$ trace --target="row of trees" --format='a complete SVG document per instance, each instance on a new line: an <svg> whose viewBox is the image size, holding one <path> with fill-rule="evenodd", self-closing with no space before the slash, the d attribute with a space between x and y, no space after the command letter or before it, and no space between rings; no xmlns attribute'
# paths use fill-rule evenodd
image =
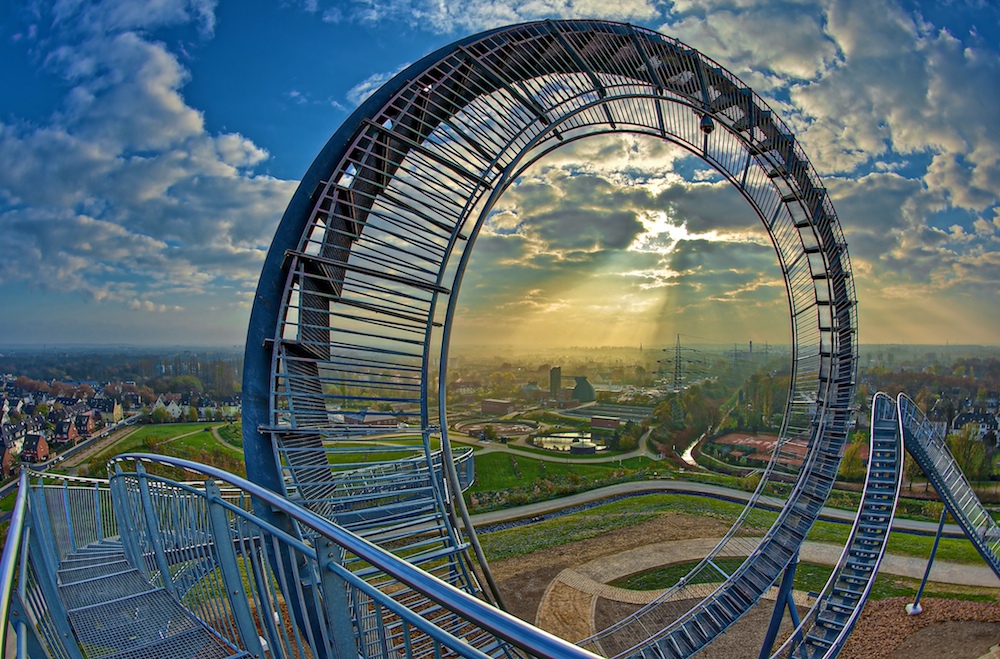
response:
<svg viewBox="0 0 1000 659"><path fill-rule="evenodd" d="M980 440L974 426L968 425L959 431L947 435L946 443L958 466L969 481L982 481L994 479L994 465L997 459L997 446ZM840 465L839 476L844 480L856 482L864 479L866 472L865 456L868 445L866 434L862 430L854 433L845 451ZM910 459L905 462L906 476L911 482L924 474L915 460Z"/></svg>
<svg viewBox="0 0 1000 659"><path fill-rule="evenodd" d="M21 386L28 391L37 390L59 396L89 397L94 390L88 385L75 385L68 382L136 382L138 387L148 386L154 393L198 391L216 397L227 397L239 392L242 375L242 358L234 354L211 353L207 354L184 352L172 356L71 353L13 354L0 355L0 372L22 374L18 379L19 385L33 383L34 389ZM91 394L83 396L88 388Z"/></svg>
<svg viewBox="0 0 1000 659"><path fill-rule="evenodd" d="M152 404L160 393L193 393L215 398L224 398L239 390L239 386L230 386L226 388L229 394L222 394L219 390L208 387L196 376L190 375L155 378L147 384L138 385L132 382L112 381L105 384L100 391L104 396L127 404L129 400L137 398L143 404ZM93 386L85 383L71 383L56 381L47 382L32 379L22 375L17 377L12 384L19 389L31 393L42 393L57 397L73 397L83 399L90 399L98 393Z"/></svg>

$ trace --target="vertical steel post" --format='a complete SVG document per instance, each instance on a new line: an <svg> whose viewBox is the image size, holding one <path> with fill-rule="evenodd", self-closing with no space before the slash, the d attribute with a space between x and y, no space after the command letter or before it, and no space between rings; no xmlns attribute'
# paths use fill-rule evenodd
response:
<svg viewBox="0 0 1000 659"><path fill-rule="evenodd" d="M919 602L929 577L940 540L943 534L947 512L947 507L943 507L937 531L925 572L923 578L916 594L914 602L905 606L906 612L910 615L916 615L922 612L922 608Z"/></svg>
<svg viewBox="0 0 1000 659"><path fill-rule="evenodd" d="M16 635L17 659L48 656L38 635L35 625L31 623L19 592L15 592L11 598L10 607L11 621L14 627Z"/></svg>
<svg viewBox="0 0 1000 659"><path fill-rule="evenodd" d="M99 483L94 483L94 508L96 531L96 540L99 542L104 540L103 532L102 515L100 501L100 490Z"/></svg>
<svg viewBox="0 0 1000 659"><path fill-rule="evenodd" d="M144 575L148 576L148 570L141 551L138 546L137 532L133 525L125 482L125 476L119 463L115 463L114 467L115 473L110 478L110 485L114 514L118 521L118 529L124 552L130 564Z"/></svg>
<svg viewBox="0 0 1000 659"><path fill-rule="evenodd" d="M35 538L37 545L32 551L43 565L43 570L49 574L55 575L60 565L60 558L56 552L51 524L49 518L44 486L39 478L38 485L30 489L31 500L29 510L31 514L31 522L35 529L44 529L43 538Z"/></svg>
<svg viewBox="0 0 1000 659"><path fill-rule="evenodd" d="M793 611L795 605L792 592L794 577L798 561L797 551L784 571L770 622L759 655L759 659L767 659L771 654L772 647L777 637L784 614L785 606ZM793 621L797 622L797 610L793 615Z"/></svg>
<svg viewBox="0 0 1000 659"><path fill-rule="evenodd" d="M333 641L334 649L339 659L356 659L360 654L348 599L346 582L333 571L332 566L343 564L343 549L328 539L323 539L317 549L322 600Z"/></svg>
<svg viewBox="0 0 1000 659"><path fill-rule="evenodd" d="M77 549L74 536L72 518L68 490L68 482L63 480L63 500L67 529L67 533L70 544L70 550L74 551Z"/></svg>
<svg viewBox="0 0 1000 659"><path fill-rule="evenodd" d="M170 594L176 596L176 592L171 578L169 566L166 558L158 523L149 488L148 477L143 465L137 462L136 471L147 536L153 549L155 561L164 587Z"/></svg>
<svg viewBox="0 0 1000 659"><path fill-rule="evenodd" d="M234 546L233 539L225 508L221 504L222 500L219 486L210 479L205 481L210 527L217 558L227 592L229 604L234 616L244 649L255 658L263 658L264 652L253 618Z"/></svg>

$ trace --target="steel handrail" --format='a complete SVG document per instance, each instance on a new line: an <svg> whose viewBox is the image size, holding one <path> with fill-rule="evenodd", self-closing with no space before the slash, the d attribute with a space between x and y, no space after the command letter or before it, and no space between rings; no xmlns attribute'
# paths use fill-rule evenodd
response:
<svg viewBox="0 0 1000 659"><path fill-rule="evenodd" d="M938 491L942 501L966 536L993 572L1000 576L1000 555L996 547L996 538L1000 536L1000 527L983 505L967 477L958 465L947 444L947 437L931 429L927 418L912 399L901 393L897 400L901 428L907 448ZM963 502L962 498L966 494L969 498Z"/></svg>
<svg viewBox="0 0 1000 659"><path fill-rule="evenodd" d="M297 505L268 489L220 469L183 459L143 453L117 455L110 464L138 461L184 469L226 482L244 491L298 522L314 529L321 535L335 542L348 551L418 592L470 622L536 657L559 659L600 659L596 655L519 619L437 578L303 507Z"/></svg>
<svg viewBox="0 0 1000 659"><path fill-rule="evenodd" d="M28 471L22 468L18 483L18 493L13 510L7 537L0 562L0 623L0 654L5 648L9 614L12 600L12 591L17 560L20 553L28 496Z"/></svg>

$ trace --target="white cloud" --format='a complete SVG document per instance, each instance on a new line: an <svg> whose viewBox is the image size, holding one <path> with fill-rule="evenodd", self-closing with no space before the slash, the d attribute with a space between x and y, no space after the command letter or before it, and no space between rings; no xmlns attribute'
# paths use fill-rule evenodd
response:
<svg viewBox="0 0 1000 659"><path fill-rule="evenodd" d="M655 0L618 0L614 3L603 0L468 0L464 2L443 2L439 0L366 0L354 2L347 6L336 4L324 10L323 21L340 22L346 16L363 23L383 23L400 22L410 26L438 33L471 33L516 23L547 18L566 19L600 19L638 22L650 20L660 15L660 3Z"/></svg>
<svg viewBox="0 0 1000 659"><path fill-rule="evenodd" d="M372 74L349 90L346 95L347 100L352 104L356 106L362 103L385 83L405 68L409 66L409 62L388 73L382 72Z"/></svg>
<svg viewBox="0 0 1000 659"><path fill-rule="evenodd" d="M161 27L195 22L202 33L207 36L214 33L216 0L135 0L131 1L111 0L88 1L84 0L57 0L54 4L52 11L55 24L70 28L98 32L109 32L141 29L150 30Z"/></svg>
<svg viewBox="0 0 1000 659"><path fill-rule="evenodd" d="M268 159L268 152L240 133L207 132L202 113L188 104L181 91L191 75L166 46L137 31L194 21L205 34L214 27L214 1L84 2L59 1L53 9L55 29L43 56L47 67L65 79L70 86L61 108L46 121L0 123L0 228L4 235L0 283L21 282L65 293L78 292L94 300L117 303L131 309L157 311L179 310L173 297L194 295L238 297L252 289L272 231L296 184L254 174L252 169Z"/></svg>
<svg viewBox="0 0 1000 659"><path fill-rule="evenodd" d="M133 299L127 305L130 310L146 312L152 312L161 313L183 311L183 307L175 305L157 304L147 299L145 300Z"/></svg>
<svg viewBox="0 0 1000 659"><path fill-rule="evenodd" d="M837 47L824 33L822 15L817 6L806 5L799 8L789 8L785 6L755 6L752 11L734 11L727 9L716 11L707 16L689 16L665 24L659 31L676 37L716 59L733 67L733 72L742 77L760 76L765 73L775 73L786 85L789 79L813 79L829 69L837 59ZM775 78L770 77L766 87L773 86ZM754 84L759 92L761 86Z"/></svg>

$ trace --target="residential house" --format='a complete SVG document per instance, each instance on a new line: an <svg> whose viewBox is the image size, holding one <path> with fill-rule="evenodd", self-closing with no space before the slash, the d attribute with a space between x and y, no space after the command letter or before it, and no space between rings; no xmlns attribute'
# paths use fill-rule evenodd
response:
<svg viewBox="0 0 1000 659"><path fill-rule="evenodd" d="M0 429L0 437L5 448L11 448L16 454L20 454L23 447L23 441L29 430L29 425L26 419L18 422L1 424Z"/></svg>
<svg viewBox="0 0 1000 659"><path fill-rule="evenodd" d="M164 408L173 420L179 420L184 411L179 402L180 398L180 394L161 394L153 405L152 410L160 408Z"/></svg>
<svg viewBox="0 0 1000 659"><path fill-rule="evenodd" d="M50 453L48 442L42 434L31 433L26 436L21 454L22 461L34 463L43 462L49 459Z"/></svg>
<svg viewBox="0 0 1000 659"><path fill-rule="evenodd" d="M80 436L85 437L89 437L97 429L97 418L98 414L93 410L88 410L88 411L78 415L74 418L74 423Z"/></svg>
<svg viewBox="0 0 1000 659"><path fill-rule="evenodd" d="M12 448L4 446L2 449L2 456L0 456L0 479L5 479L13 475L14 469L19 453L16 453Z"/></svg>
<svg viewBox="0 0 1000 659"><path fill-rule="evenodd" d="M995 437L998 427L998 423L996 417L986 412L974 412L970 411L961 413L956 416L952 425L952 431L958 431L968 425L974 426L974 430L977 439L981 440L992 431Z"/></svg>
<svg viewBox="0 0 1000 659"><path fill-rule="evenodd" d="M81 438L73 417L69 419L63 419L57 422L55 426L55 431L53 437L54 442L75 444Z"/></svg>
<svg viewBox="0 0 1000 659"><path fill-rule="evenodd" d="M946 410L941 406L935 405L927 414L926 418L928 424L938 436L945 437L949 431L949 422Z"/></svg>
<svg viewBox="0 0 1000 659"><path fill-rule="evenodd" d="M122 404L113 398L97 397L91 400L91 409L100 412L101 418L105 424L114 424L123 420L124 416L124 412Z"/></svg>

